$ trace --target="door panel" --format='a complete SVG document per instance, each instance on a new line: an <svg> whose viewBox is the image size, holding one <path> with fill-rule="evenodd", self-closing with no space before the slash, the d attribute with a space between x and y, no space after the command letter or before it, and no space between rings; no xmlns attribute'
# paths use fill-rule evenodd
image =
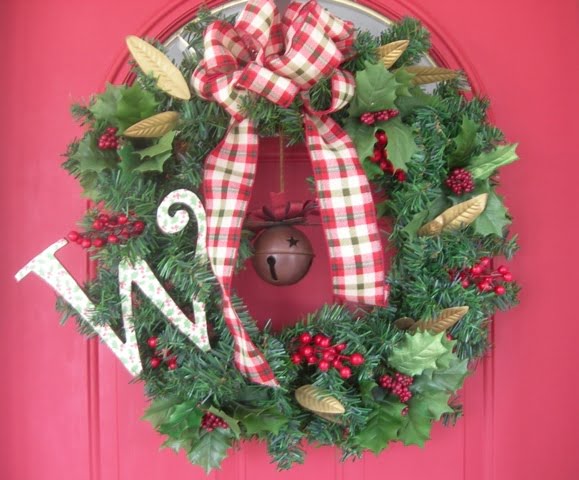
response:
<svg viewBox="0 0 579 480"><path fill-rule="evenodd" d="M573 479L579 477L579 461L575 453L579 427L579 389L575 380L579 357L570 267L577 265L575 179L578 172L574 141L579 125L577 121L579 70L572 56L579 50L579 13L575 0L557 0L556 5L534 0L489 0L483 3L470 0L360 1L393 18L408 14L420 18L433 32L434 58L451 67L465 69L476 91L493 99L493 120L506 132L508 140L520 142L521 163L502 172L503 192L515 218L513 230L521 236L522 251L511 266L524 287L521 307L497 317L492 355L483 361L463 392L466 417L450 430L437 424L425 449L394 447L378 457L367 455L360 461L339 464L334 448L310 449L305 465L277 475L261 444L247 442L224 463L223 470L208 477L218 479L369 479L395 477L455 480ZM74 180L59 168L60 154L73 136L80 134L67 113L70 102L103 88L104 80L120 82L126 77L124 38L128 33L166 38L190 18L198 1L143 0L69 2L65 0L5 0L0 3L0 28L5 42L0 79L3 95L0 134L4 153L0 193L3 208L2 263L2 368L0 478L10 480L127 480L135 478L206 478L201 470L169 451L157 452L162 439L140 418L146 405L141 384L134 384L116 358L94 340L88 342L76 333L73 323L60 328L53 307L54 295L41 280L31 277L17 285L12 275L31 258L75 226L86 205ZM251 266L237 284L250 309L260 321L272 316L281 325L331 299L329 285L323 282L325 265L322 234L315 227L308 231L318 251L313 269L303 283L286 290L288 301L273 287L252 288ZM260 155L259 189L252 200L256 206L266 202L269 190L268 174L277 177L276 145L266 142ZM298 149L288 153L287 184L295 199L303 199L308 192L301 179L308 175L308 166ZM69 246L59 256L78 280L88 276L87 260L79 250ZM205 2L211 8L219 2Z"/></svg>

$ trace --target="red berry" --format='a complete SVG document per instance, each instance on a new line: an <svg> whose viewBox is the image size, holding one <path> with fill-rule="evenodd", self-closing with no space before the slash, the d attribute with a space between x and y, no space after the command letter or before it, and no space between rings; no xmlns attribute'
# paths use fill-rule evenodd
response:
<svg viewBox="0 0 579 480"><path fill-rule="evenodd" d="M340 377L344 379L349 379L352 374L351 370L349 367L343 366L339 371Z"/></svg>
<svg viewBox="0 0 579 480"><path fill-rule="evenodd" d="M176 359L173 358L167 361L167 363L168 369L173 370L175 370L177 367L177 363Z"/></svg>
<svg viewBox="0 0 579 480"><path fill-rule="evenodd" d="M326 348L330 347L331 343L331 339L327 337L325 337L320 341L319 345L324 348Z"/></svg>
<svg viewBox="0 0 579 480"><path fill-rule="evenodd" d="M116 235L112 234L107 237L107 242L112 244L116 244L119 243L119 239Z"/></svg>
<svg viewBox="0 0 579 480"><path fill-rule="evenodd" d="M509 271L507 267L502 265L498 267L497 271L502 275L509 273Z"/></svg>
<svg viewBox="0 0 579 480"><path fill-rule="evenodd" d="M104 226L104 224L101 220L97 219L93 222L92 226L94 230L102 230Z"/></svg>
<svg viewBox="0 0 579 480"><path fill-rule="evenodd" d="M463 288L468 288L470 285L470 283L468 279L463 279L465 280L462 280L461 284Z"/></svg>
<svg viewBox="0 0 579 480"><path fill-rule="evenodd" d="M445 185L456 195L461 195L465 193L472 192L474 189L474 181L471 173L465 169L461 168L455 168L449 175L445 181Z"/></svg>
<svg viewBox="0 0 579 480"><path fill-rule="evenodd" d="M330 367L330 363L327 361L324 360L320 361L318 365L318 369L323 372L327 372L328 371Z"/></svg>
<svg viewBox="0 0 579 480"><path fill-rule="evenodd" d="M341 369L343 366L342 361L341 363L340 359L337 359L332 362L332 366L336 369Z"/></svg>
<svg viewBox="0 0 579 480"><path fill-rule="evenodd" d="M387 144L388 140L388 138L386 134L383 130L378 130L375 135L375 137L377 140L379 144L379 145L384 146Z"/></svg>
<svg viewBox="0 0 579 480"><path fill-rule="evenodd" d="M99 214L98 218L101 222L106 223L109 221L109 215L105 214Z"/></svg>
<svg viewBox="0 0 579 480"><path fill-rule="evenodd" d="M312 356L307 357L307 361L308 365L312 365L317 363L318 361L317 357L316 357L312 355Z"/></svg>
<svg viewBox="0 0 579 480"><path fill-rule="evenodd" d="M160 358L155 356L150 359L150 366L155 369L159 367L161 365L162 361Z"/></svg>
<svg viewBox="0 0 579 480"><path fill-rule="evenodd" d="M353 366L357 366L362 365L365 361L365 359L363 355L359 353L355 353L350 356L350 362Z"/></svg>
<svg viewBox="0 0 579 480"><path fill-rule="evenodd" d="M485 268L489 266L491 262L491 258L486 256L480 259L479 264L481 267Z"/></svg>
<svg viewBox="0 0 579 480"><path fill-rule="evenodd" d="M506 273L502 275L504 282L511 282L513 281L513 277L511 273Z"/></svg>
<svg viewBox="0 0 579 480"><path fill-rule="evenodd" d="M479 275L482 273L482 269L480 265L476 264L471 268L471 273L474 275Z"/></svg>
<svg viewBox="0 0 579 480"><path fill-rule="evenodd" d="M494 290L495 294L500 295L498 296L503 295L506 293L506 289L503 286L499 285L494 288Z"/></svg>
<svg viewBox="0 0 579 480"><path fill-rule="evenodd" d="M302 362L303 358L299 353L296 353L291 356L291 360L294 364L298 365Z"/></svg>
<svg viewBox="0 0 579 480"><path fill-rule="evenodd" d="M80 236L80 234L76 231L70 231L67 236L68 239L73 242L76 242Z"/></svg>
<svg viewBox="0 0 579 480"><path fill-rule="evenodd" d="M403 416L407 416L408 415L409 407L405 407L401 412L402 417Z"/></svg>
<svg viewBox="0 0 579 480"><path fill-rule="evenodd" d="M320 345L321 341L325 338L326 338L324 335L320 334L316 334L313 338L313 340L316 345Z"/></svg>
<svg viewBox="0 0 579 480"><path fill-rule="evenodd" d="M378 148L374 150L373 155L370 160L374 163L381 163L386 161L383 149Z"/></svg>
<svg viewBox="0 0 579 480"><path fill-rule="evenodd" d="M105 242L105 240L101 238L95 238L92 242L93 246L97 248L100 248L104 246Z"/></svg>
<svg viewBox="0 0 579 480"><path fill-rule="evenodd" d="M118 216L117 220L120 225L123 225L127 223L128 219L128 217L124 214L122 214Z"/></svg>
<svg viewBox="0 0 579 480"><path fill-rule="evenodd" d="M346 349L347 348L347 344L346 343L342 343L335 345L335 347L334 347L337 352L340 352Z"/></svg>
<svg viewBox="0 0 579 480"><path fill-rule="evenodd" d="M300 352L303 356L308 357L312 356L314 353L314 349L310 346L305 346L300 349Z"/></svg>
<svg viewBox="0 0 579 480"><path fill-rule="evenodd" d="M158 343L158 338L154 336L148 338L147 343L149 347L154 349L157 347Z"/></svg>
<svg viewBox="0 0 579 480"><path fill-rule="evenodd" d="M326 351L322 353L322 357L324 361L325 360L329 362L333 361L336 357L336 354L331 350L326 350Z"/></svg>
<svg viewBox="0 0 579 480"><path fill-rule="evenodd" d="M374 113L370 112L369 112L362 114L360 117L360 121L365 124L368 125L373 125L375 122L375 118Z"/></svg>
<svg viewBox="0 0 579 480"><path fill-rule="evenodd" d="M403 170L399 169L395 171L395 176L397 181L401 182L405 182L406 180L406 174Z"/></svg>
<svg viewBox="0 0 579 480"><path fill-rule="evenodd" d="M300 343L304 344L304 345L308 344L312 341L312 337L310 333L306 332L305 332L301 334L300 333L299 339Z"/></svg>
<svg viewBox="0 0 579 480"><path fill-rule="evenodd" d="M86 238L84 238L81 243L81 246L86 249L91 247L92 243L92 242L90 239Z"/></svg>

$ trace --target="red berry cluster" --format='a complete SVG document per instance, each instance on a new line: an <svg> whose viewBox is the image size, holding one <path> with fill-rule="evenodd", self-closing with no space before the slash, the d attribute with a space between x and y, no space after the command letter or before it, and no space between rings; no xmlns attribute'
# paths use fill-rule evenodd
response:
<svg viewBox="0 0 579 480"><path fill-rule="evenodd" d="M99 214L93 222L92 229L85 232L71 231L67 236L70 241L75 242L85 248L95 247L100 248L107 244L118 244L138 235L142 234L145 228L145 223L132 215L119 214L117 215Z"/></svg>
<svg viewBox="0 0 579 480"><path fill-rule="evenodd" d="M175 370L177 367L177 361L176 357L172 355L170 351L166 349L160 351L157 349L158 345L158 341L157 337L153 336L146 341L148 345L153 351L153 355L150 360L150 366L154 369L158 368L164 362L165 362L169 370Z"/></svg>
<svg viewBox="0 0 579 480"><path fill-rule="evenodd" d="M497 295L504 295L506 290L502 283L509 283L513 281L513 277L506 266L499 266L494 272L491 267L491 259L488 257L483 257L471 267L464 269L458 273L463 288L467 288L472 285L476 285L477 289L481 292L487 292L492 290ZM451 272L452 277L456 276L456 272Z"/></svg>
<svg viewBox="0 0 579 480"><path fill-rule="evenodd" d="M389 375L383 375L378 379L379 384L383 389L388 390L393 394L399 398L400 402L407 403L412 397L412 392L410 391L410 387L413 383L414 379L410 376L404 375L398 372L396 372L393 376ZM408 411L408 406L402 411L402 415L406 415Z"/></svg>
<svg viewBox="0 0 579 480"><path fill-rule="evenodd" d="M400 169L395 170L392 162L388 160L386 147L388 142L387 134L382 130L377 130L375 134L376 142L374 145L373 156L369 158L372 162L378 164L382 171L395 177L398 181L403 182L406 180L406 175L404 171Z"/></svg>
<svg viewBox="0 0 579 480"><path fill-rule="evenodd" d="M116 134L119 128L113 127L108 127L105 131L98 139L98 148L101 150L116 150L119 146L119 139Z"/></svg>
<svg viewBox="0 0 579 480"><path fill-rule="evenodd" d="M468 193L473 191L475 187L474 182L472 175L468 170L461 168L456 168L450 173L445 182L446 185L454 194L459 196L465 193Z"/></svg>
<svg viewBox="0 0 579 480"><path fill-rule="evenodd" d="M394 109L389 109L376 112L369 112L365 113L360 116L360 121L366 125L370 126L377 122L382 122L387 121L399 115L399 111Z"/></svg>
<svg viewBox="0 0 579 480"><path fill-rule="evenodd" d="M344 365L344 361L348 363L352 366L361 366L365 361L364 355L358 353L354 353L350 355L346 355L342 353L347 348L347 344L343 343L332 345L332 339L322 334L317 334L313 336L308 332L304 332L294 339L299 345L291 357L291 361L295 364L298 365L304 362L310 365L316 365L321 372L326 372L333 368L337 370L343 379L347 379L351 377L352 371L350 367Z"/></svg>
<svg viewBox="0 0 579 480"><path fill-rule="evenodd" d="M206 412L203 417L201 423L201 428L202 428L210 432L217 428L227 429L228 425L223 419L214 414L210 412Z"/></svg>

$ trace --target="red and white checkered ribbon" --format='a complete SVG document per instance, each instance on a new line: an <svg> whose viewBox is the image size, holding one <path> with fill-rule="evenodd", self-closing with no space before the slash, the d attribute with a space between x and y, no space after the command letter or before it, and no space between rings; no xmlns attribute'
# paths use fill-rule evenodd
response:
<svg viewBox="0 0 579 480"><path fill-rule="evenodd" d="M255 383L273 386L278 384L265 358L250 339L231 303L230 292L242 227L251 193L258 155L258 136L253 124L244 114L241 107L241 99L251 92L283 107L289 107L298 94L302 98L307 147L311 158L320 207L320 214L328 245L333 289L337 301L377 305L385 304L387 294L383 255L369 183L359 162L352 140L329 115L345 106L354 95L355 81L350 73L338 69L348 55L354 40L354 25L334 17L314 1L290 4L282 21L272 0L250 0L234 25L220 21L213 22L206 30L204 39L205 53L191 80L193 87L202 98L218 102L232 116L229 130L219 145L209 155L205 163L204 186L208 224L208 251L214 272L222 287L224 316L235 342L235 363L238 369ZM307 90L323 78L331 78L332 104L327 111L313 111Z"/></svg>

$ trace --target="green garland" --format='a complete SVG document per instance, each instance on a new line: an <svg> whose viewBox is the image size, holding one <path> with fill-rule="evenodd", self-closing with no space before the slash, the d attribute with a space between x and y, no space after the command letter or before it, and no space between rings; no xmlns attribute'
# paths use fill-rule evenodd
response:
<svg viewBox="0 0 579 480"><path fill-rule="evenodd" d="M145 367L141 377L152 403L145 417L167 438L165 445L176 450L185 449L190 461L208 470L218 467L232 445L243 439L256 438L266 441L268 452L282 470L304 461L304 442L340 446L344 458L361 455L366 449L378 454L392 441L421 445L428 439L432 423L440 419L453 422L462 412L455 393L462 386L471 361L481 357L488 347L488 324L493 314L516 304L518 285L506 281L504 295L465 286L460 272L487 257L511 257L517 248L515 239L507 237L510 218L496 192L495 169L516 159L512 148L500 145L502 133L486 121L487 100L476 98L469 101L461 93L458 79L439 84L432 95L414 86L404 67L415 63L429 50L429 35L416 20L404 19L379 36L360 31L356 45L358 55L344 66L356 74L358 89L350 108L334 116L351 134L370 179L378 190L388 192L388 199L378 205L378 213L392 220L387 242L396 250L388 277L391 292L388 308L375 308L359 320L341 306L326 306L284 331L258 330L239 299L235 299L237 311L256 345L262 350L282 387L275 389L250 384L233 366L233 341L221 315L219 288L207 264L194 260L194 226L176 235L164 235L154 227L159 200L180 187L198 192L205 158L225 133L229 118L220 107L196 97L186 102L173 99L157 88L154 80L136 70L137 79L132 86L108 86L104 93L94 96L88 105L74 105L72 114L88 129L83 137L69 146L64 167L80 181L85 193L100 208L89 211L82 225L89 230L101 211L122 212L140 218L148 226L123 246L111 244L90 250L98 265L96 276L84 288L96 306L96 321L121 330L121 301L116 277L121 259L143 257L169 289L172 297L185 311L193 294L207 306L207 320L211 327L211 352L203 353L178 332L140 292L134 292L136 333ZM360 352L366 360L345 380L334 369L324 373L312 367L291 363L296 338L305 332L330 336L333 343L347 343L346 353ZM101 150L97 146L99 136L112 125L122 131L144 118L170 109L180 113L179 127L157 140L124 139L119 150ZM299 143L303 137L298 100L286 110L259 99L247 100L247 111L265 137L282 131L290 143ZM417 235L419 228L444 210L481 193L489 194L486 210L471 226L434 236ZM470 306L468 313L447 332L431 333L428 329L402 330L399 318L432 319L445 308ZM323 417L301 407L293 393L302 385L313 385L321 395L329 394L346 408L344 414ZM378 128L386 131L391 139L388 152L395 167L405 172L406 182L386 174L369 160ZM367 127L358 120L376 89L380 91L378 110L394 108L400 111L399 118ZM444 184L451 168L468 168L476 182L474 191L457 198ZM404 403L381 385L380 377L397 372L412 376L412 398ZM411 41L390 72L379 63L376 47L400 39ZM159 349L169 349L179 365L175 370L149 367L152 351L146 340L155 336ZM202 53L202 34L212 15L204 14L186 27L183 35L195 52ZM315 106L328 103L328 84L323 80L310 91ZM61 298L57 303L65 318L74 316L86 335L95 334ZM220 417L223 428L208 430L200 427L208 412ZM187 57L179 69L189 79L198 57ZM240 265L252 253L248 235L241 244Z"/></svg>

